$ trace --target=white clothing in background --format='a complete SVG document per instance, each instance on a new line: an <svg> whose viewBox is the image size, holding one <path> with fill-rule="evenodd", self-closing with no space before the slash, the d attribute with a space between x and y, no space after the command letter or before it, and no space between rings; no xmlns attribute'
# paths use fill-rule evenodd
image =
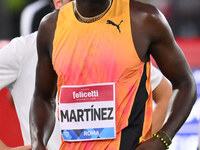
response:
<svg viewBox="0 0 200 150"><path fill-rule="evenodd" d="M35 86L35 75L36 69L37 59L36 39L37 33L36 31L35 33L13 39L8 45L0 49L0 89L7 87L10 91L13 97L14 102L16 110L18 116L23 137L25 145L31 144L29 126L29 113L31 101L33 94ZM61 135L59 130L58 121L56 121L56 125L53 134L50 139L48 146L48 150L58 150L61 143Z"/></svg>
<svg viewBox="0 0 200 150"><path fill-rule="evenodd" d="M161 72L159 71L161 70L159 70L151 64L151 81L152 91L159 85L161 81L163 76Z"/></svg>

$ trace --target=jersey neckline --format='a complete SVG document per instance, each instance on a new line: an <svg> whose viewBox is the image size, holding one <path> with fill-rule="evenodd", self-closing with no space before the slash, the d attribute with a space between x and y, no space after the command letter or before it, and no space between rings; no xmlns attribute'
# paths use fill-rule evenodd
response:
<svg viewBox="0 0 200 150"><path fill-rule="evenodd" d="M93 22L89 23L79 21L75 14L74 10L75 10L74 6L75 8L74 4L75 5L74 3L76 2L71 2L71 10L69 10L73 12L72 13L73 19L77 22L75 23L79 23L83 25L86 24L84 25L88 25L100 22L101 21L109 15L115 4L115 0L112 0L112 2L111 6L103 17Z"/></svg>

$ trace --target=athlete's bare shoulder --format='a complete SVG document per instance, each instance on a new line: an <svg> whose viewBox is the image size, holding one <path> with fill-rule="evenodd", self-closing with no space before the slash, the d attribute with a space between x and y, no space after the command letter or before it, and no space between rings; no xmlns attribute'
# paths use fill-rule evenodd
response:
<svg viewBox="0 0 200 150"><path fill-rule="evenodd" d="M140 2L131 0L131 9L132 17L134 21L135 22L139 23L140 26L143 27L143 30L146 29L145 32L148 33L154 33L155 29L157 31L164 27L168 26L168 24L164 16L159 9L152 5Z"/></svg>
<svg viewBox="0 0 200 150"><path fill-rule="evenodd" d="M43 20L42 18L40 26L43 25L41 26L46 26L44 27L51 29L54 25L55 27L55 23L56 24L59 11L60 10L54 10L54 11L50 13L43 17Z"/></svg>
<svg viewBox="0 0 200 150"><path fill-rule="evenodd" d="M131 0L131 3L132 7L133 7L138 10L142 12L151 13L155 13L157 8L155 6L148 3L146 3L139 1L135 0Z"/></svg>
<svg viewBox="0 0 200 150"><path fill-rule="evenodd" d="M164 16L155 6L148 4L132 0L130 0L130 7L131 21L131 25L133 33L134 40L137 51L142 61L148 61L149 57L147 50L149 50L152 45L152 43L157 43L161 41L159 40L163 40L167 38L163 37L165 36L169 39L173 39L172 33L168 23L165 18Z"/></svg>
<svg viewBox="0 0 200 150"><path fill-rule="evenodd" d="M39 28L37 39L37 46L38 50L42 49L45 50L45 49L49 51L50 53L52 52L53 44L53 40L56 27L57 21L59 10L56 10L51 13L50 13L45 16L44 17L41 21Z"/></svg>
<svg viewBox="0 0 200 150"><path fill-rule="evenodd" d="M130 0L131 2L130 1L131 13L135 14L134 15L134 17L139 17L136 19L140 19L139 18L144 21L148 21L150 19L158 19L160 14L160 11L154 6L153 5L141 2L132 0Z"/></svg>

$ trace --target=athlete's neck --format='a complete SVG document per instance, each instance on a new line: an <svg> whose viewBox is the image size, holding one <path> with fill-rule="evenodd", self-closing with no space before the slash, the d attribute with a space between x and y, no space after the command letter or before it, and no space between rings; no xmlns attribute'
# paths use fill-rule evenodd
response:
<svg viewBox="0 0 200 150"><path fill-rule="evenodd" d="M77 9L82 16L87 17L92 17L100 14L106 10L109 5L110 1L111 0L76 0L75 3Z"/></svg>

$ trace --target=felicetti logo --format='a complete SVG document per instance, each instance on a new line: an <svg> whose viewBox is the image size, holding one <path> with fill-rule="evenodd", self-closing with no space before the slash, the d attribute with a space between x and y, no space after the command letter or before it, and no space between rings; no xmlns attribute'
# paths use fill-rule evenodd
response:
<svg viewBox="0 0 200 150"><path fill-rule="evenodd" d="M113 99L114 98L113 89L113 85L111 84L97 84L99 85L93 84L95 85L91 85L75 86L64 86L61 88L60 97L60 103L73 103L77 102L79 103L84 102L88 102L105 101L109 101Z"/></svg>
<svg viewBox="0 0 200 150"><path fill-rule="evenodd" d="M84 91L79 92L73 91L73 99L84 98L89 98L98 97L99 96L98 92L99 94L98 90L94 90L87 92L82 92Z"/></svg>

